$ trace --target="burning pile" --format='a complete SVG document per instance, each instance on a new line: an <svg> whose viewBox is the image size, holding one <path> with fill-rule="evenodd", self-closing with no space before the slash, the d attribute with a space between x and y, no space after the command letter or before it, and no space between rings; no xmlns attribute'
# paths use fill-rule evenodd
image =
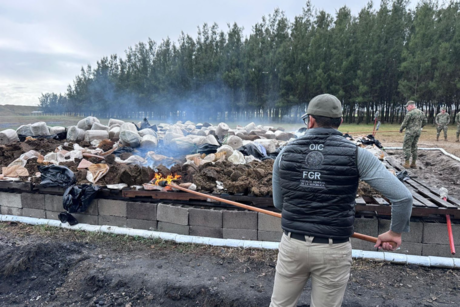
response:
<svg viewBox="0 0 460 307"><path fill-rule="evenodd" d="M207 123L178 122L172 125L168 124L150 125L147 120L137 124L111 119L106 127L96 117L88 117L79 121L77 125L69 127L49 127L43 122L21 126L16 130L8 129L0 133L0 164L3 168L2 180L16 180L31 181L38 184L41 178L40 167L47 165L57 165L66 167L74 173L78 184L91 183L111 188L132 187L138 189L165 191L171 181L191 189L217 193L248 194L259 196L271 195L271 167L279 148L295 136L281 128L258 126L252 123L244 127L240 126L232 129L224 123L214 126Z"/></svg>

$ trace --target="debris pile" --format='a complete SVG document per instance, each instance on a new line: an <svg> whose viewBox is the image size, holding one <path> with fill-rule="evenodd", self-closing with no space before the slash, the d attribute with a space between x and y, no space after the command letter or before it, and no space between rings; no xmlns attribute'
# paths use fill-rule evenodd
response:
<svg viewBox="0 0 460 307"><path fill-rule="evenodd" d="M0 132L0 165L2 169L0 180L20 180L40 184L44 179L43 169L47 166L55 166L64 167L74 174L77 185L94 184L114 189L128 188L164 191L164 184L172 181L188 188L210 193L262 196L272 196L272 174L273 162L283 146L290 141L303 135L307 129L302 128L293 133L277 128L252 123L232 129L225 123L220 123L216 126L207 123L179 122L172 124L163 123L151 126L147 119L137 123L132 123L110 118L107 125L101 124L98 118L90 116L79 121L75 126L65 127L50 127L44 122L23 125L16 130L8 129ZM384 155L380 143L371 136L354 139L348 135L344 135L359 146L365 147L383 161ZM362 187L361 191L369 191L368 187Z"/></svg>

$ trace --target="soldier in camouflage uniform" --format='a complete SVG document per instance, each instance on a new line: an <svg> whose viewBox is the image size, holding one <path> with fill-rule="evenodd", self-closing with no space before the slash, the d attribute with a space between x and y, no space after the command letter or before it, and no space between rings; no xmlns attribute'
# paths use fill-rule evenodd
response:
<svg viewBox="0 0 460 307"><path fill-rule="evenodd" d="M456 138L456 142L459 142L460 128L460 110L456 115L455 120L456 125L457 124Z"/></svg>
<svg viewBox="0 0 460 307"><path fill-rule="evenodd" d="M426 125L427 121L425 115L421 110L417 109L414 101L408 101L405 106L408 112L405 117L400 129L401 134L405 128L406 129L404 139L403 145L403 149L405 157L405 163L403 166L406 168L416 168L417 152L417 145L421 132L422 128ZM410 158L412 155L412 162L410 165Z"/></svg>
<svg viewBox="0 0 460 307"><path fill-rule="evenodd" d="M442 129L444 132L444 137L446 142L447 140L447 135L448 125L450 122L450 116L447 112L446 114L446 110L443 106L443 108L441 108L441 113L437 114L435 120L437 131L437 141L439 141L439 136Z"/></svg>

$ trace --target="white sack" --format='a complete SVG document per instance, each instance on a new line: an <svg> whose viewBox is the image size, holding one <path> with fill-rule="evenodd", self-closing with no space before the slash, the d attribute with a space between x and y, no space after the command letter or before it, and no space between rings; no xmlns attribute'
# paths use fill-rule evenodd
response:
<svg viewBox="0 0 460 307"><path fill-rule="evenodd" d="M245 126L244 129L245 130L248 132L253 131L251 130L255 130L256 126L255 123L251 122L251 123Z"/></svg>
<svg viewBox="0 0 460 307"><path fill-rule="evenodd" d="M84 130L90 130L93 124L93 123L97 122L97 123L101 122L95 117L89 116L81 120L77 123L77 127Z"/></svg>
<svg viewBox="0 0 460 307"><path fill-rule="evenodd" d="M228 145L224 145L222 146L221 147L217 149L217 153L221 152L223 152L221 151L226 152L226 158L230 157L233 153L234 149L230 146Z"/></svg>
<svg viewBox="0 0 460 307"><path fill-rule="evenodd" d="M121 120L113 119L109 119L108 126L111 127L114 125L120 125L120 126L124 124L125 122Z"/></svg>
<svg viewBox="0 0 460 307"><path fill-rule="evenodd" d="M109 132L107 131L109 131L109 127L96 122L92 124L91 130L101 130Z"/></svg>
<svg viewBox="0 0 460 307"><path fill-rule="evenodd" d="M122 144L122 145L132 147L132 148L139 147L140 145L141 139L137 131L135 132L128 130L122 130L120 133L119 138Z"/></svg>
<svg viewBox="0 0 460 307"><path fill-rule="evenodd" d="M221 124L220 122L216 129L216 135L220 137L226 135L228 132L230 128L229 127L227 124L222 122Z"/></svg>
<svg viewBox="0 0 460 307"><path fill-rule="evenodd" d="M11 129L7 129L0 132L0 145L8 145L15 142L18 142L19 140L18 136L15 130Z"/></svg>
<svg viewBox="0 0 460 307"><path fill-rule="evenodd" d="M109 132L109 138L112 140L117 140L119 139L120 131L121 130L120 127L115 126L111 128Z"/></svg>
<svg viewBox="0 0 460 307"><path fill-rule="evenodd" d="M49 127L49 132L52 136L53 135L60 133L65 132L65 127L57 126L55 127Z"/></svg>
<svg viewBox="0 0 460 307"><path fill-rule="evenodd" d="M156 137L152 135L147 135L149 134L142 136L141 145L139 146L144 147L156 147L158 143L158 141Z"/></svg>
<svg viewBox="0 0 460 307"><path fill-rule="evenodd" d="M19 127L16 131L18 135L33 136L31 129L31 124L27 124L29 125L23 125Z"/></svg>
<svg viewBox="0 0 460 307"><path fill-rule="evenodd" d="M228 161L233 163L234 164L245 164L246 162L244 155L240 152L236 150L235 150L229 158L228 156Z"/></svg>
<svg viewBox="0 0 460 307"><path fill-rule="evenodd" d="M109 137L109 135L107 131L99 130L89 130L85 132L84 140L88 142L91 142L95 140L101 140L108 139Z"/></svg>
<svg viewBox="0 0 460 307"><path fill-rule="evenodd" d="M164 139L165 144L169 144L171 143L173 139L185 137L182 131L179 127L175 126L171 126L165 134L163 139Z"/></svg>
<svg viewBox="0 0 460 307"><path fill-rule="evenodd" d="M136 133L137 135L138 133L138 131L136 127L133 123L125 123L121 125L120 129L121 133L123 131L131 131Z"/></svg>
<svg viewBox="0 0 460 307"><path fill-rule="evenodd" d="M215 137L213 135L210 135L206 136L206 141L208 144L215 145L219 146L220 145L217 141Z"/></svg>
<svg viewBox="0 0 460 307"><path fill-rule="evenodd" d="M34 137L35 136L43 136L50 135L50 134L49 130L45 122L36 122L38 123L31 124L31 131Z"/></svg>
<svg viewBox="0 0 460 307"><path fill-rule="evenodd" d="M83 141L85 136L85 130L81 129L76 126L72 126L68 129L67 134L67 140L74 142L79 141Z"/></svg>
<svg viewBox="0 0 460 307"><path fill-rule="evenodd" d="M146 135L150 135L156 137L157 137L157 133L153 130L148 128L147 129L143 129L138 131L138 135L139 133L140 137L144 137Z"/></svg>
<svg viewBox="0 0 460 307"><path fill-rule="evenodd" d="M234 149L237 149L243 146L243 142L241 138L237 136L229 136L226 141L226 144L230 146Z"/></svg>

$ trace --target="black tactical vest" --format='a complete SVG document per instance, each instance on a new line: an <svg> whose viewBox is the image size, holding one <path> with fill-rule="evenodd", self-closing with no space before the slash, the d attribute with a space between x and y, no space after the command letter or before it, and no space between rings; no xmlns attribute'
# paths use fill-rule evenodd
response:
<svg viewBox="0 0 460 307"><path fill-rule="evenodd" d="M279 166L280 181L283 199L282 228L287 231L301 233L306 235L340 239L350 237L354 232L353 227L355 212L355 199L359 181L359 175L357 165L357 146L344 138L340 132L331 128L315 128L310 130L302 137L290 143L283 150Z"/></svg>

